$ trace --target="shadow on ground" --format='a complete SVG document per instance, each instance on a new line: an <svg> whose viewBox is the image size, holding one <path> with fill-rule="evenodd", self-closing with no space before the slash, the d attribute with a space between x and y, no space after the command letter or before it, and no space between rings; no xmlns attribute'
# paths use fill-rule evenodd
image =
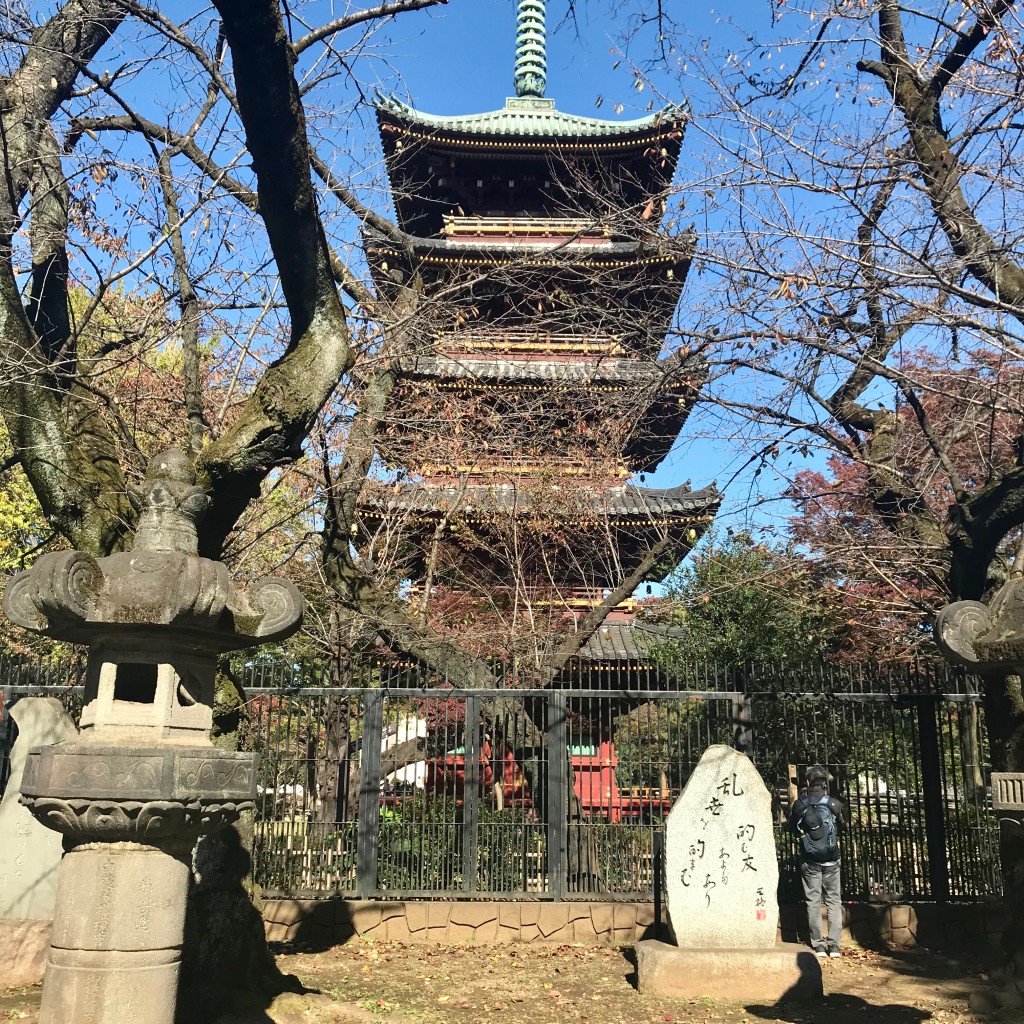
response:
<svg viewBox="0 0 1024 1024"><path fill-rule="evenodd" d="M825 1017L836 1024L906 1024L917 1024L932 1017L931 1011L903 1004L874 1004L856 995L832 994L814 1003L814 1012L818 1019ZM749 1005L744 1008L753 1016L765 1020L802 1024L810 1016L808 1002L789 1002L785 1000L771 1006Z"/></svg>

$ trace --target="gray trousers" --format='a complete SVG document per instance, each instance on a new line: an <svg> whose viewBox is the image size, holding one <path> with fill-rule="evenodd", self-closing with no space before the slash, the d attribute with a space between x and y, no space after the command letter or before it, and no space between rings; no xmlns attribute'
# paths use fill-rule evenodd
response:
<svg viewBox="0 0 1024 1024"><path fill-rule="evenodd" d="M823 948L821 907L823 900L827 911L828 931L828 945L837 948L841 946L842 926L840 863L824 865L802 859L800 867L804 896L807 907L810 943L813 948Z"/></svg>

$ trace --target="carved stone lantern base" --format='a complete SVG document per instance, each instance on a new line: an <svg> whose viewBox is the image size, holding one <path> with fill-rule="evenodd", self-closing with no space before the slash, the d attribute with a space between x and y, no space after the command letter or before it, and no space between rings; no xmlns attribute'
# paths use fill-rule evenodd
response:
<svg viewBox="0 0 1024 1024"><path fill-rule="evenodd" d="M43 822L63 834L66 853L59 867L57 898L41 1015L41 1020L97 1024L173 1024L190 876L191 851L197 836L233 821L255 804L255 756L203 746L108 747L78 740L30 751L22 785L22 799Z"/></svg>

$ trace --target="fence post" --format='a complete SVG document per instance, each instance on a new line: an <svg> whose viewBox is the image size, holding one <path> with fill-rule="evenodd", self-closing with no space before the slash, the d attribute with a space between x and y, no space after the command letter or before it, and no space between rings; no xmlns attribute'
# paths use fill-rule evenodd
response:
<svg viewBox="0 0 1024 1024"><path fill-rule="evenodd" d="M659 941L662 937L663 875L664 826L654 832L653 839L652 859L653 877L653 903L654 931L653 938Z"/></svg>
<svg viewBox="0 0 1024 1024"><path fill-rule="evenodd" d="M465 768L463 794L462 851L462 887L464 892L474 892L477 887L478 832L479 806L481 793L480 782L480 697L466 696L464 731Z"/></svg>
<svg viewBox="0 0 1024 1024"><path fill-rule="evenodd" d="M748 692L734 693L732 700L733 726L733 747L739 752L753 758L752 699Z"/></svg>
<svg viewBox="0 0 1024 1024"><path fill-rule="evenodd" d="M9 706L13 692L12 687L4 686L0 690L0 797L4 794L10 771L10 751L11 745L10 737L12 730L13 720L7 710Z"/></svg>
<svg viewBox="0 0 1024 1024"><path fill-rule="evenodd" d="M381 744L383 729L383 693L379 690L369 690L364 695L363 727L360 766L359 815L357 833L356 870L357 891L361 898L372 898L377 889L377 868L380 812Z"/></svg>
<svg viewBox="0 0 1024 1024"><path fill-rule="evenodd" d="M934 695L920 694L910 698L916 711L921 767L922 791L928 859L929 885L933 899L944 901L949 899L949 877L942 761L937 720L940 698Z"/></svg>
<svg viewBox="0 0 1024 1024"><path fill-rule="evenodd" d="M563 898L566 886L568 855L567 774L568 760L566 718L566 698L564 693L552 692L547 695L547 761L546 765L547 847L548 886L551 897L557 902Z"/></svg>

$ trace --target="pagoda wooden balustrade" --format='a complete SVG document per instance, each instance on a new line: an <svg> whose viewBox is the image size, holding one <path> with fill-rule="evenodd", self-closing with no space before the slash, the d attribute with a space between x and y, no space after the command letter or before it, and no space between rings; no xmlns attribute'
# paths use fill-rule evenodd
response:
<svg viewBox="0 0 1024 1024"><path fill-rule="evenodd" d="M582 335L565 332L539 332L526 329L509 328L480 331L465 330L452 334L437 335L434 340L438 350L454 354L483 351L509 354L518 353L563 354L599 354L609 356L625 355L625 350L619 338L613 335L604 336Z"/></svg>
<svg viewBox="0 0 1024 1024"><path fill-rule="evenodd" d="M563 457L553 455L549 457L533 460L489 455L486 462L459 464L425 462L420 465L419 472L425 483L449 486L452 476L468 476L471 483L477 478L491 480L495 477L501 477L503 481L512 479L523 485L533 480L550 478L555 467L559 477L606 485L616 485L630 476L631 470L621 463L609 469L606 458L596 459L594 464L567 463Z"/></svg>
<svg viewBox="0 0 1024 1024"><path fill-rule="evenodd" d="M441 235L450 238L457 238L461 236L483 237L549 237L570 238L577 237L591 241L611 240L612 236L611 228L605 225L596 224L591 220L584 218L553 218L533 216L519 217L499 217L446 215Z"/></svg>
<svg viewBox="0 0 1024 1024"><path fill-rule="evenodd" d="M607 590L578 587L566 587L553 594L550 587L545 589L520 584L516 587L507 587L509 592L515 590L521 604L530 606L535 609L557 608L576 619L580 617L571 613L585 613L601 604L607 596ZM612 613L623 612L629 615L635 614L639 606L638 600L630 596L613 607ZM410 586L409 591L410 597L414 600L423 598L423 586L418 583ZM496 587L493 592L497 593L501 589Z"/></svg>

